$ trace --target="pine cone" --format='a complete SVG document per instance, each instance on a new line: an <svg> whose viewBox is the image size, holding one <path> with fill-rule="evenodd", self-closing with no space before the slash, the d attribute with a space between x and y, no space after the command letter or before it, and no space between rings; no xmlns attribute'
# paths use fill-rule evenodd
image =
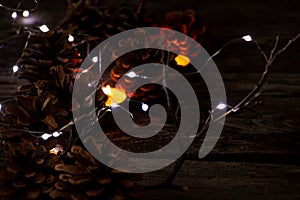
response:
<svg viewBox="0 0 300 200"><path fill-rule="evenodd" d="M103 6L100 1L89 1L85 0L83 4L76 9L76 4L74 3L69 6L68 10L70 17L69 22L66 27L64 27L65 23L62 28L63 28L69 32L74 33L86 34L92 36L99 38L99 39L95 44L104 40L111 36L112 36L123 31L138 27L145 24L143 18L143 16L137 13L137 6L133 6L128 3L120 3L120 5L109 5L111 7Z"/></svg>
<svg viewBox="0 0 300 200"><path fill-rule="evenodd" d="M68 156L62 163L55 165L55 170L60 173L58 182L55 185L55 189L49 194L53 199L57 198L77 200L106 199L112 200L125 199L138 199L141 195L141 186L138 186L134 181L134 174L123 173L109 168L103 165L96 160L94 158L91 154L79 146L73 146L70 153L68 151Z"/></svg>
<svg viewBox="0 0 300 200"><path fill-rule="evenodd" d="M5 181L1 190L1 199L6 200L18 200L37 199L41 199L45 200L50 199L48 195L50 192L54 190L54 185L57 173L54 169L54 165L58 163L58 156L49 152L44 146L40 146L36 145L29 141L23 141L19 144L14 146L9 146L5 153L6 153L5 159L7 164L6 171L5 170L6 176Z"/></svg>
<svg viewBox="0 0 300 200"><path fill-rule="evenodd" d="M20 86L14 100L7 102L3 106L4 121L15 127L35 131L51 133L64 126L72 120L72 94L74 79L82 60L79 51L73 47L71 42L68 41L68 34L63 32L55 31L44 34L33 35L29 40L26 48L25 48L21 57L17 63L20 69L16 74L19 78L23 78L29 80L29 84ZM50 138L42 144L49 148L53 148L58 143L66 147L69 139L69 134L64 134L58 138ZM100 107L105 98L104 92L99 91L97 95L98 102ZM66 129L65 132L71 131Z"/></svg>
<svg viewBox="0 0 300 200"><path fill-rule="evenodd" d="M32 130L42 130L45 132L53 131L64 125L72 119L71 110L71 105L72 89L74 78L74 70L79 67L81 62L80 53L73 48L71 43L67 39L67 34L60 32L50 32L46 34L35 35L30 38L28 42L28 46L24 49L22 56L17 63L20 68L20 70L16 73L19 78L24 78L30 81L30 84L21 86L18 91L18 95L15 97L16 103L12 105L12 109L6 108L8 116L12 115L16 118L17 126L25 126ZM17 114L21 112L21 116Z"/></svg>
<svg viewBox="0 0 300 200"><path fill-rule="evenodd" d="M206 26L203 22L198 14L193 10L189 9L184 11L174 11L166 14L165 18L161 25L162 27L178 31L190 37L195 40L202 45L208 46L207 40L207 31ZM200 52L200 48L194 48L190 42L188 42L187 38L183 38L173 37L168 31L165 35L167 39L167 43L171 50L176 50L180 52L180 55L184 55L184 56L188 55L190 57L194 57L198 56Z"/></svg>
<svg viewBox="0 0 300 200"><path fill-rule="evenodd" d="M175 11L168 13L167 13L161 26L167 28L181 32L186 35L190 36L190 37L199 42L202 43L206 33L206 26L200 18L200 17L194 10L190 9L183 11Z"/></svg>

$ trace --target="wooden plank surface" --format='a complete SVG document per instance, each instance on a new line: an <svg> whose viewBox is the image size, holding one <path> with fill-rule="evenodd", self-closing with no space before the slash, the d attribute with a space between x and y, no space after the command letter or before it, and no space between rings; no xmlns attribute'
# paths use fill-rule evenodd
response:
<svg viewBox="0 0 300 200"><path fill-rule="evenodd" d="M184 192L179 190L162 190L146 191L144 192L145 200L171 200L180 200L187 199L196 200L203 199L214 200L216 199L221 200L243 199L247 200L258 199L299 199L300 197L299 191L300 187L299 179L300 175L300 168L296 165L287 165L265 164L234 162L209 162L189 161L188 160L174 182L178 185L188 186L189 190ZM144 184L149 185L160 182L166 174L168 174L170 169L165 169L157 172L146 174Z"/></svg>

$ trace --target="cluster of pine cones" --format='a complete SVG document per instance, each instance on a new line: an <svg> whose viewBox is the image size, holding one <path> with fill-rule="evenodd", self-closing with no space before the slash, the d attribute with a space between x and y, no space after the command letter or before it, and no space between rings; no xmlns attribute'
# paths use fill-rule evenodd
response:
<svg viewBox="0 0 300 200"><path fill-rule="evenodd" d="M79 0L70 4L67 13L67 20L56 29L47 33L37 33L30 36L20 58L17 63L19 69L16 74L19 78L28 80L28 84L20 86L14 98L8 101L2 105L1 114L2 124L6 124L1 135L5 140L4 166L0 167L0 199L6 200L47 199L84 199L88 200L99 199L124 200L140 198L142 187L136 183L142 178L134 174L120 172L109 168L98 162L90 153L86 151L81 143L76 140L77 136L75 128L71 125L66 127L58 136L51 135L72 121L72 91L75 78L86 51L83 40L88 43L91 48L100 42L122 31L138 27L155 25L147 15L143 5L134 6L124 3L117 6L104 6L99 1ZM116 59L103 79L102 83L114 86L125 73L136 66L151 62L164 63L164 52L148 49L133 52ZM159 26L176 30L184 33L201 42L205 34L205 25L196 22L197 16L195 12L188 10L168 13L163 21ZM141 101L154 101L164 95L164 91L161 86L149 84L140 88L133 94L127 94L132 98ZM97 93L97 104L99 108L103 107L107 97L100 89ZM123 90L129 88L132 80L128 79L123 85ZM76 35L75 41L68 41L69 34ZM182 43L182 51L188 51L187 44ZM50 134L46 141L41 138L46 133ZM57 145L61 147L60 152L53 152ZM93 40L86 40L87 36Z"/></svg>
<svg viewBox="0 0 300 200"><path fill-rule="evenodd" d="M35 199L69 199L76 200L107 199L115 200L136 199L141 197L141 187L134 182L138 181L142 178L134 174L125 173L108 168L100 163L88 152L80 146L74 145L72 147L65 157L60 156L60 153L56 154L51 152L45 147L29 141L23 140L20 144L15 146L9 145L6 151L7 162L6 170L1 169L1 175L6 176L6 180L1 187L1 199L14 199L18 200Z"/></svg>

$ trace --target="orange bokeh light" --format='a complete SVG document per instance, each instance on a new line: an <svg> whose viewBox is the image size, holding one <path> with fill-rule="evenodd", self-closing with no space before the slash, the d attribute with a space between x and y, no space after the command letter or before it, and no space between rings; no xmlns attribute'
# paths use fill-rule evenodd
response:
<svg viewBox="0 0 300 200"><path fill-rule="evenodd" d="M177 65L185 67L186 66L190 63L190 59L186 56L182 55L177 55L179 56L176 56L175 60L177 64Z"/></svg>
<svg viewBox="0 0 300 200"><path fill-rule="evenodd" d="M108 98L106 102L105 101L105 106L110 106L114 104L119 104L126 100L127 97L125 91L121 90L123 89L112 88L111 86L107 85L104 87L102 87L103 92L108 96Z"/></svg>

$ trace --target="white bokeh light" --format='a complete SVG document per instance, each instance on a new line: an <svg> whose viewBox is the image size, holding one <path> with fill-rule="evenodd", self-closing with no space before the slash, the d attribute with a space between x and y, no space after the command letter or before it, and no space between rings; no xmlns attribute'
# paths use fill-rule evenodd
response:
<svg viewBox="0 0 300 200"><path fill-rule="evenodd" d="M126 77L127 75L130 79L131 78L137 77L137 74L134 72L132 71L126 74Z"/></svg>
<svg viewBox="0 0 300 200"><path fill-rule="evenodd" d="M53 138L54 137L57 137L61 135L63 133L59 132L56 131L52 133Z"/></svg>
<svg viewBox="0 0 300 200"><path fill-rule="evenodd" d="M242 39L248 42L251 41L252 41L252 37L249 35L245 35L247 36L243 36Z"/></svg>
<svg viewBox="0 0 300 200"><path fill-rule="evenodd" d="M96 56L95 55L92 59L92 60L94 63L98 62L98 57Z"/></svg>
<svg viewBox="0 0 300 200"><path fill-rule="evenodd" d="M216 106L217 109L222 110L226 108L227 106L227 105L223 103L219 103L221 104L218 104L217 108Z"/></svg>
<svg viewBox="0 0 300 200"><path fill-rule="evenodd" d="M52 138L52 135L47 133L45 133L41 136L43 140L46 140L50 138L51 136Z"/></svg>
<svg viewBox="0 0 300 200"><path fill-rule="evenodd" d="M19 67L16 65L14 65L12 69L14 74L15 73L19 70Z"/></svg>
<svg viewBox="0 0 300 200"><path fill-rule="evenodd" d="M24 10L26 11L23 11L22 15L23 13L23 17L28 17L30 14L28 10Z"/></svg>
<svg viewBox="0 0 300 200"><path fill-rule="evenodd" d="M71 35L71 34L69 34L68 39L69 42L73 42L75 38L73 38L75 37Z"/></svg>
<svg viewBox="0 0 300 200"><path fill-rule="evenodd" d="M49 31L49 29L47 25L43 25L39 27L40 30L45 33Z"/></svg>
<svg viewBox="0 0 300 200"><path fill-rule="evenodd" d="M13 12L11 15L12 18L15 19L16 19L18 15L17 16L17 12Z"/></svg>
<svg viewBox="0 0 300 200"><path fill-rule="evenodd" d="M147 110L148 112L149 106L147 104L143 103L142 104L142 110L146 112Z"/></svg>

